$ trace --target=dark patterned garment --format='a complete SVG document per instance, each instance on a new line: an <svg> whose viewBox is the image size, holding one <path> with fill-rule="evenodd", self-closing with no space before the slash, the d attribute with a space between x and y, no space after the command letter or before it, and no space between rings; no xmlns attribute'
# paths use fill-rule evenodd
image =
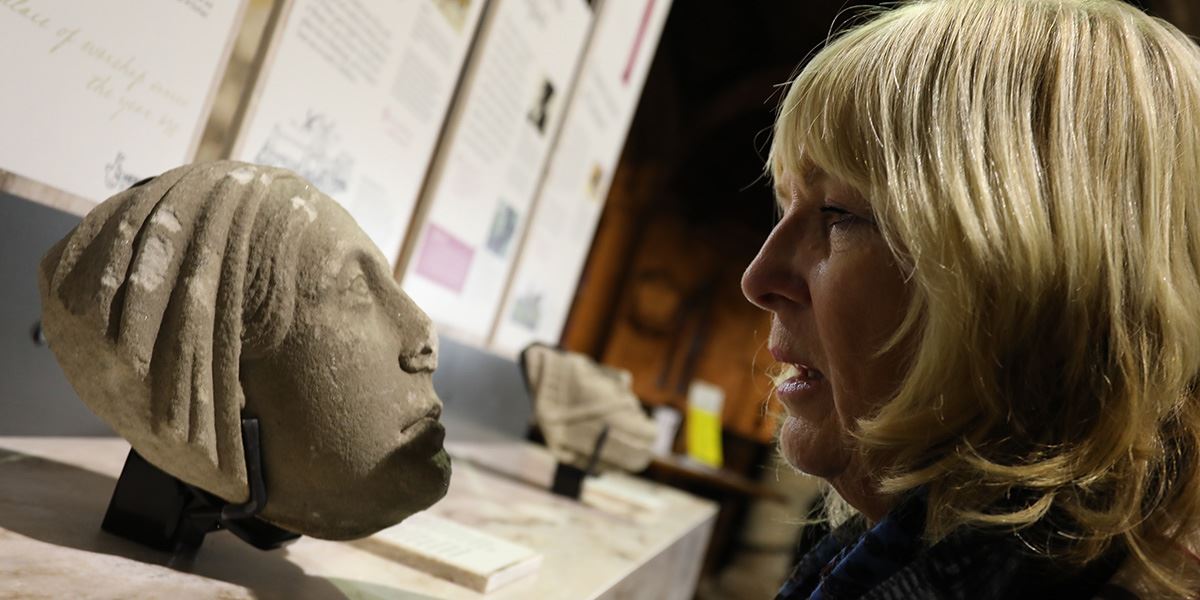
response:
<svg viewBox="0 0 1200 600"><path fill-rule="evenodd" d="M1115 600L1135 597L1126 591L1107 584L1122 560L1123 554L1116 552L1080 570L1068 570L1027 550L1017 537L974 530L953 534L931 547L922 543L925 507L924 496L919 494L903 502L868 531L862 518L854 519L830 533L803 557L777 596L775 600L843 600L860 598L870 600L911 600L915 599L982 600L1017 598L1024 600L1051 598L1063 600L1105 598Z"/></svg>

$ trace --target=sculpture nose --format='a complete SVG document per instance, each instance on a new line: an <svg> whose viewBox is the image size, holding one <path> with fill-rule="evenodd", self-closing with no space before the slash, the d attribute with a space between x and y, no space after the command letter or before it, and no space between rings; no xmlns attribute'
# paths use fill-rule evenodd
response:
<svg viewBox="0 0 1200 600"><path fill-rule="evenodd" d="M432 372L436 370L437 366L437 357L436 338L432 338L421 345L415 352L403 354L399 357L399 362L401 369L408 373Z"/></svg>

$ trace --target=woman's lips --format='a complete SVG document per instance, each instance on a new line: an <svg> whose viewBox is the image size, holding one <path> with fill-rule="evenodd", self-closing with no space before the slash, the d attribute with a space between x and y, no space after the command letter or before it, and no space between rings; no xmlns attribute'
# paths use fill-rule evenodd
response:
<svg viewBox="0 0 1200 600"><path fill-rule="evenodd" d="M825 379L823 373L816 369L803 364L795 363L788 363L790 373L788 377L776 385L776 393L779 399L792 414L809 399L819 392L824 385Z"/></svg>

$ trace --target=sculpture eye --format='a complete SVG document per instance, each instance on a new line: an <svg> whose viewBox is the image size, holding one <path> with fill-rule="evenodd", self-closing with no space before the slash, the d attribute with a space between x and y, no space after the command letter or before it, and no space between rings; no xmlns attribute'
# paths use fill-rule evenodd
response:
<svg viewBox="0 0 1200 600"><path fill-rule="evenodd" d="M368 283L364 274L360 273L353 278L349 290L356 295L365 297L370 295L370 289Z"/></svg>

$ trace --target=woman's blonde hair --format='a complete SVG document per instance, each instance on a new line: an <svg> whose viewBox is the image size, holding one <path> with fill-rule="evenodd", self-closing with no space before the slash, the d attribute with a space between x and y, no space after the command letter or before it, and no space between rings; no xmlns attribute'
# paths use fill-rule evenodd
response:
<svg viewBox="0 0 1200 600"><path fill-rule="evenodd" d="M905 3L835 38L795 79L780 109L770 160L776 180L817 167L853 185L868 198L880 229L911 283L913 301L891 344L911 343L916 351L895 397L858 428L866 457L883 475L883 490L896 493L924 486L930 494L926 536L937 540L959 526L997 526L1018 530L1030 546L1082 565L1119 545L1141 572L1176 594L1195 582L1186 569L1187 540L1200 524L1200 398L1200 48L1174 27L1115 0L932 0Z"/></svg>

